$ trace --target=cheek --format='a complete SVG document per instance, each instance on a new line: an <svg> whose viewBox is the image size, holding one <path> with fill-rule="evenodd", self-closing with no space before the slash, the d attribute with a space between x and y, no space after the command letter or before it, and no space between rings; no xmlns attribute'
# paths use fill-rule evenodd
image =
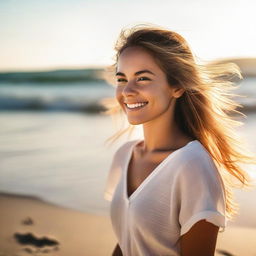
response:
<svg viewBox="0 0 256 256"><path fill-rule="evenodd" d="M118 101L120 101L120 100L122 96L122 92L120 88L117 88L115 92L115 96Z"/></svg>
<svg viewBox="0 0 256 256"><path fill-rule="evenodd" d="M171 96L167 91L161 90L154 90L148 97L148 98L152 105L153 106L158 109L165 109L168 104L169 106L170 101L172 97Z"/></svg>
<svg viewBox="0 0 256 256"><path fill-rule="evenodd" d="M153 85L155 86L148 86L147 88L143 88L141 91L145 97L147 99L152 102L157 102L162 99L167 97L166 92L158 88L157 85Z"/></svg>
<svg viewBox="0 0 256 256"><path fill-rule="evenodd" d="M122 89L116 89L115 96L116 99L119 104L124 111L125 109L125 107L123 103Z"/></svg>

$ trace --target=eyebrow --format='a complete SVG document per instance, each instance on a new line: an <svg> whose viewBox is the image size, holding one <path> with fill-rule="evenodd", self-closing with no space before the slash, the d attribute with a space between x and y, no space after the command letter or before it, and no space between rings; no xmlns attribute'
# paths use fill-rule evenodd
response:
<svg viewBox="0 0 256 256"><path fill-rule="evenodd" d="M141 71L137 71L137 72L133 74L136 76L144 73L148 73L154 75L156 75L154 73L149 70L139 70ZM117 76L125 76L125 74L121 72L117 72L116 75Z"/></svg>

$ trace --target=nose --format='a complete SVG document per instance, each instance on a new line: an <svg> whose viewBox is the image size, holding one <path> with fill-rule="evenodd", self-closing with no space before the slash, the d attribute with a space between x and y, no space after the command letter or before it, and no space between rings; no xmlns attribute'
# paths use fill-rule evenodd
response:
<svg viewBox="0 0 256 256"><path fill-rule="evenodd" d="M124 87L122 91L122 95L125 97L129 96L130 95L136 95L137 93L136 86L134 82L133 81L129 81Z"/></svg>

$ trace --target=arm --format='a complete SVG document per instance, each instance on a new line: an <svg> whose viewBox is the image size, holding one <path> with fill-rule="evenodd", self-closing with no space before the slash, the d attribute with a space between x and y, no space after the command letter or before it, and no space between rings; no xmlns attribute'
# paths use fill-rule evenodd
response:
<svg viewBox="0 0 256 256"><path fill-rule="evenodd" d="M118 242L112 254L112 256L123 256L121 249L119 246Z"/></svg>
<svg viewBox="0 0 256 256"><path fill-rule="evenodd" d="M193 225L192 227L188 232L181 236L180 242L181 248L181 256L214 256L217 238L219 227L211 223L204 220L202 220Z"/></svg>

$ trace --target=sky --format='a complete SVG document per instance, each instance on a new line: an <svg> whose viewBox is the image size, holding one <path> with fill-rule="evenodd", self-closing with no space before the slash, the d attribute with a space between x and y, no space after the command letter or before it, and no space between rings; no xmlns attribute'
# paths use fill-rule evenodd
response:
<svg viewBox="0 0 256 256"><path fill-rule="evenodd" d="M209 61L218 58L256 57L256 31L255 27L256 21L256 1L252 0L168 0L55 0L0 0L0 71L48 70L60 68L75 68L105 66L113 63L114 45L121 29L143 23L150 23L161 26L179 33L187 40L194 54L203 60Z"/></svg>

